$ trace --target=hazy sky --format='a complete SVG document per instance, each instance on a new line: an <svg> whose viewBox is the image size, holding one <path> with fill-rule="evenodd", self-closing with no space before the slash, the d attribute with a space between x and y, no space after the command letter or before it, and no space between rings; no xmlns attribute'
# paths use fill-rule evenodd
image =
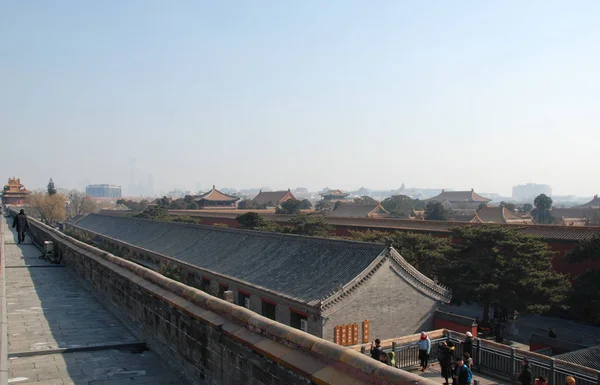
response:
<svg viewBox="0 0 600 385"><path fill-rule="evenodd" d="M556 194L590 195L600 192L598 169L600 156L600 1L479 1L309 1L184 1L118 0L94 1L6 0L0 6L0 182L15 174L30 188L44 186L51 176L59 187L83 187L84 182L129 185L131 158L136 159L142 181L152 172L157 190L205 187L309 187L392 189L402 185L462 189L510 194L511 185L530 182L550 184Z"/></svg>

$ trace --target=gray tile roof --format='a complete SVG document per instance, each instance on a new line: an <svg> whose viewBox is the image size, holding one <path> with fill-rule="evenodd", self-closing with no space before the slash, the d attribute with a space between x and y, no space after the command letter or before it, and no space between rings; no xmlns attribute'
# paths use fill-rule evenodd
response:
<svg viewBox="0 0 600 385"><path fill-rule="evenodd" d="M582 366L597 370L600 370L600 345L584 349L566 353L554 356L553 358L573 363Z"/></svg>
<svg viewBox="0 0 600 385"><path fill-rule="evenodd" d="M385 252L385 246L380 244L334 240L281 234L229 229L207 226L191 225L91 214L79 221L76 225L85 229L195 265L208 270L242 280L250 284L266 288L307 303L327 298L343 286L359 275Z"/></svg>
<svg viewBox="0 0 600 385"><path fill-rule="evenodd" d="M340 203L333 211L330 216L341 217L368 217L370 213L379 207L379 203L371 204ZM385 212L381 212L381 214L385 214Z"/></svg>
<svg viewBox="0 0 600 385"><path fill-rule="evenodd" d="M270 203L277 206L286 195L290 194L292 198L296 197L288 190L285 191L281 191L261 192L252 200L258 204L268 204Z"/></svg>

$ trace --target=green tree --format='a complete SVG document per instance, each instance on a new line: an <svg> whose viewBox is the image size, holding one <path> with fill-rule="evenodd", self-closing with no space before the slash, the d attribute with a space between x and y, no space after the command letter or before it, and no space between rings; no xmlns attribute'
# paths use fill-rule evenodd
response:
<svg viewBox="0 0 600 385"><path fill-rule="evenodd" d="M515 204L502 201L500 204L502 206L508 209L509 211L514 212L516 211L516 207Z"/></svg>
<svg viewBox="0 0 600 385"><path fill-rule="evenodd" d="M391 244L401 255L405 260L426 276L439 281L444 279L443 275L445 267L448 263L447 256L451 251L451 243L450 238L440 238L425 234L418 234L414 233L397 231L393 233L374 231L369 231L364 232L360 231L351 231L351 238L358 241L386 243L391 242Z"/></svg>
<svg viewBox="0 0 600 385"><path fill-rule="evenodd" d="M296 199L290 199L280 204L276 209L276 214L296 214L300 212L301 208L302 202Z"/></svg>
<svg viewBox="0 0 600 385"><path fill-rule="evenodd" d="M300 210L308 210L312 208L312 203L307 199L303 199L300 203L300 207L299 205Z"/></svg>
<svg viewBox="0 0 600 385"><path fill-rule="evenodd" d="M425 211L425 220L436 220L443 221L448 220L448 212L440 202L428 202Z"/></svg>
<svg viewBox="0 0 600 385"><path fill-rule="evenodd" d="M570 284L566 276L553 270L551 263L554 254L545 243L538 239L514 229L496 225L481 226L468 226L453 228L452 233L454 240L448 266L444 273L444 282L452 288L454 299L477 302L484 305L483 318L484 322L489 321L489 309L491 305L497 305L505 308L539 314L564 301L569 291Z"/></svg>
<svg viewBox="0 0 600 385"><path fill-rule="evenodd" d="M311 236L327 237L332 229L332 227L325 222L322 217L301 213L293 217L290 221L291 227L284 230L293 234Z"/></svg>
<svg viewBox="0 0 600 385"><path fill-rule="evenodd" d="M254 229L258 227L262 227L265 223L265 219L261 215L256 212L248 212L244 214L237 215L236 220L240 224L242 228L247 229Z"/></svg>
<svg viewBox="0 0 600 385"><path fill-rule="evenodd" d="M171 221L171 217L169 214L167 207L158 205L156 206L150 206L148 207L134 217L145 219L149 219L163 221Z"/></svg>
<svg viewBox="0 0 600 385"><path fill-rule="evenodd" d="M521 213L530 213L533 208L533 206L529 203L525 203L520 209Z"/></svg>
<svg viewBox="0 0 600 385"><path fill-rule="evenodd" d="M418 200L414 200L408 196L402 195L396 195L384 199L381 203L384 209L394 216L405 217L409 216L412 209L422 209L424 206L422 201Z"/></svg>
<svg viewBox="0 0 600 385"><path fill-rule="evenodd" d="M52 178L50 178L48 183L47 186L47 193L50 197L51 196L57 193L57 191L56 189Z"/></svg>
<svg viewBox="0 0 600 385"><path fill-rule="evenodd" d="M536 221L541 224L549 224L553 223L554 218L552 216L550 212L553 203L552 199L544 194L541 194L535 198L534 202L535 208L532 212L532 215Z"/></svg>
<svg viewBox="0 0 600 385"><path fill-rule="evenodd" d="M364 195L364 196L354 198L354 203L359 204L366 204L375 205L379 202L369 196Z"/></svg>
<svg viewBox="0 0 600 385"><path fill-rule="evenodd" d="M595 234L594 236L588 239L578 242L575 248L569 252L566 256L566 260L570 263L579 263L588 260L596 261L600 260L600 234Z"/></svg>
<svg viewBox="0 0 600 385"><path fill-rule="evenodd" d="M333 202L324 200L321 200L317 202L315 206L315 210L318 212L324 212L333 210L333 206L334 206Z"/></svg>

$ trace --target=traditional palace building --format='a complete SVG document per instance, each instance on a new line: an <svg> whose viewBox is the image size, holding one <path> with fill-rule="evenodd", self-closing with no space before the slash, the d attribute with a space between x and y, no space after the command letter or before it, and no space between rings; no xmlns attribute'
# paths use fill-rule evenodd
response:
<svg viewBox="0 0 600 385"><path fill-rule="evenodd" d="M388 212L382 207L380 203L366 204L361 204L341 202L335 205L336 206L332 212L328 215L335 217L343 217L366 218L380 218L389 216L389 212Z"/></svg>
<svg viewBox="0 0 600 385"><path fill-rule="evenodd" d="M181 281L222 298L230 292L235 303L277 321L339 344L353 344L378 338L384 339L433 329L433 315L440 305L450 301L451 293L422 274L412 266L392 247L381 244L298 236L294 235L155 221L95 214L91 214L72 225L74 232L91 236L95 241L111 247L120 247L126 243L133 252L128 255L138 263L155 268L166 260L180 268Z"/></svg>
<svg viewBox="0 0 600 385"><path fill-rule="evenodd" d="M17 205L24 204L26 199L32 193L24 187L21 183L19 178L13 177L14 178L9 178L8 183L4 186L2 194L2 205L11 204Z"/></svg>
<svg viewBox="0 0 600 385"><path fill-rule="evenodd" d="M216 189L213 184L213 188L208 192L200 195L194 198L194 199L198 204L201 209L227 209L236 208L237 203L240 199L239 197L231 196L223 193Z"/></svg>
<svg viewBox="0 0 600 385"><path fill-rule="evenodd" d="M321 194L323 200L328 201L341 201L345 200L348 196L349 194L345 193L338 189L334 190L332 190L325 192Z"/></svg>
<svg viewBox="0 0 600 385"><path fill-rule="evenodd" d="M446 191L444 190L438 195L429 199L425 200L425 202L439 202L443 204L446 209L457 210L468 210L474 213L482 203L486 204L492 200L475 193L472 188L471 191Z"/></svg>
<svg viewBox="0 0 600 385"><path fill-rule="evenodd" d="M503 206L495 207L486 206L478 210L470 221L473 223L487 223L510 224L523 224L532 225L536 223L533 220L529 215L525 216L521 216L512 212Z"/></svg>
<svg viewBox="0 0 600 385"><path fill-rule="evenodd" d="M253 202L259 205L267 205L267 207L275 207L284 202L291 199L297 199L289 189L286 191L280 191L264 192L261 190L257 196L253 200Z"/></svg>

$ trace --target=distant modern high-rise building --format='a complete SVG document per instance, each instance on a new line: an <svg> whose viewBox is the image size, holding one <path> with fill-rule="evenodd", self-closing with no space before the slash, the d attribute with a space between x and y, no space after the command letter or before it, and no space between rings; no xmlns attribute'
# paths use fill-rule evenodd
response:
<svg viewBox="0 0 600 385"><path fill-rule="evenodd" d="M88 185L86 188L86 195L93 197L100 198L121 198L122 191L121 186L105 184L98 184L94 185Z"/></svg>
<svg viewBox="0 0 600 385"><path fill-rule="evenodd" d="M513 186L512 191L512 198L516 200L529 200L533 199L541 194L544 194L548 196L552 196L552 190L549 185L541 184L527 183L529 184Z"/></svg>

